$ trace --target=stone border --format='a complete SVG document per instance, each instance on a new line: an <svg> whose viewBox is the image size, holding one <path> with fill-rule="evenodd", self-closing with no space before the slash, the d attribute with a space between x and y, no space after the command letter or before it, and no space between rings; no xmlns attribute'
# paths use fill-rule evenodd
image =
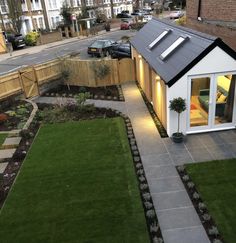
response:
<svg viewBox="0 0 236 243"><path fill-rule="evenodd" d="M201 198L193 181L192 181L185 168L185 166L177 166L176 168L179 175L191 200L194 207L206 232L211 243L222 243L224 242L223 238L220 234L213 219L209 213L209 212L204 202Z"/></svg>
<svg viewBox="0 0 236 243"><path fill-rule="evenodd" d="M143 207L147 225L147 228L149 233L150 241L153 243L162 243L164 242L159 223L157 217L153 202L148 183L146 177L140 154L138 148L133 130L131 122L129 118L129 117L118 111L113 109L110 109L116 112L119 116L123 118L126 126L126 130L133 159L133 160L135 171L137 178L140 195L142 202Z"/></svg>
<svg viewBox="0 0 236 243"><path fill-rule="evenodd" d="M154 110L152 105L147 98L139 83L136 80L136 84L142 96L145 103L154 122L159 133L162 138L164 138L168 137L168 135L165 128L164 127L161 122Z"/></svg>
<svg viewBox="0 0 236 243"><path fill-rule="evenodd" d="M31 100L25 99L24 100L29 103L33 106L33 109L30 115L30 116L25 124L22 129L23 130L24 130L28 129L35 116L37 111L38 111L38 107L36 103Z"/></svg>

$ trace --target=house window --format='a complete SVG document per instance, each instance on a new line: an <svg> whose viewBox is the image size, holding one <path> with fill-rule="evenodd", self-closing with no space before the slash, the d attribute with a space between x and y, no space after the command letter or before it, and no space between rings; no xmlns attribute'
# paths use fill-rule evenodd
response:
<svg viewBox="0 0 236 243"><path fill-rule="evenodd" d="M151 49L165 37L170 31L171 30L166 30L163 32L150 44L149 44L148 48L149 46L149 49Z"/></svg>
<svg viewBox="0 0 236 243"><path fill-rule="evenodd" d="M39 24L39 28L42 29L44 28L43 22L43 18L41 17L39 17L38 20Z"/></svg>
<svg viewBox="0 0 236 243"><path fill-rule="evenodd" d="M173 53L174 50L176 50L176 48L180 46L187 38L181 37L179 37L174 43L163 52L160 56L161 59L163 60L167 57L172 53Z"/></svg>
<svg viewBox="0 0 236 243"><path fill-rule="evenodd" d="M6 0L0 0L0 7L1 13L6 13L7 11L7 7Z"/></svg>

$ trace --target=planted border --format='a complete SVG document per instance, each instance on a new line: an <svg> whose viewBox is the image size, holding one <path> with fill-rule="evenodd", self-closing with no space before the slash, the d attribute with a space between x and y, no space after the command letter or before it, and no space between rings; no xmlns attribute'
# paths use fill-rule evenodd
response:
<svg viewBox="0 0 236 243"><path fill-rule="evenodd" d="M148 183L146 177L145 172L139 152L132 126L130 119L125 115L118 111L114 111L118 114L122 117L123 117L125 122L127 134L132 155L135 171L137 177L140 194L145 215L148 230L149 234L150 240L153 243L162 243L164 242L163 238L158 221L153 202Z"/></svg>
<svg viewBox="0 0 236 243"><path fill-rule="evenodd" d="M116 87L118 91L118 96L111 95L105 94L104 95L98 94L99 95L90 93L90 99L100 100L121 101L125 101L122 89L120 85L116 85ZM65 97L72 98L77 95L79 93L75 94L69 90L68 91L63 93L63 94L52 91L54 92L51 92L50 90L46 92L44 92L43 96L52 97ZM85 86L83 91L83 87L81 85L81 92L85 92L87 92ZM89 93L89 90L88 91Z"/></svg>
<svg viewBox="0 0 236 243"><path fill-rule="evenodd" d="M184 166L176 166L177 170L183 183L196 211L197 212L203 226L209 238L212 243L222 243L224 242L223 238L220 234L215 223L208 210L197 189L194 183L191 179L186 170Z"/></svg>
<svg viewBox="0 0 236 243"><path fill-rule="evenodd" d="M152 105L148 100L146 96L139 83L136 80L136 84L141 94L146 105L148 109L150 114L151 114L152 118L161 137L164 138L168 137L168 135L165 128L164 127L161 122L154 110Z"/></svg>

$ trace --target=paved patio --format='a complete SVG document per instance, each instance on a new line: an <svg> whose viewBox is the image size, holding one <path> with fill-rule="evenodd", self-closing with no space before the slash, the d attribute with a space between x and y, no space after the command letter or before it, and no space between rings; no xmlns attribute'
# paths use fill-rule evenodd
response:
<svg viewBox="0 0 236 243"><path fill-rule="evenodd" d="M217 159L236 158L236 131L227 131L187 136L187 140L181 144L174 144L170 138L161 138L149 113L138 89L134 82L130 82L122 85L123 92L125 98L125 102L90 100L87 103L93 103L99 107L107 107L119 110L130 117L147 178L152 196L165 243L208 243L210 242L180 178L176 170L175 166L187 163L192 163ZM58 98L50 98L40 97L35 102L42 102L53 103L58 102ZM65 98L60 101L65 102Z"/></svg>

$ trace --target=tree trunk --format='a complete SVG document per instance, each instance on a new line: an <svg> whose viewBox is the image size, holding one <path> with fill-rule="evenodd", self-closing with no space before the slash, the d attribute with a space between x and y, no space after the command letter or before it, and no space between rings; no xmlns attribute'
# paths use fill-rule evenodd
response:
<svg viewBox="0 0 236 243"><path fill-rule="evenodd" d="M113 0L110 0L111 8L111 17L114 18L113 4Z"/></svg>

